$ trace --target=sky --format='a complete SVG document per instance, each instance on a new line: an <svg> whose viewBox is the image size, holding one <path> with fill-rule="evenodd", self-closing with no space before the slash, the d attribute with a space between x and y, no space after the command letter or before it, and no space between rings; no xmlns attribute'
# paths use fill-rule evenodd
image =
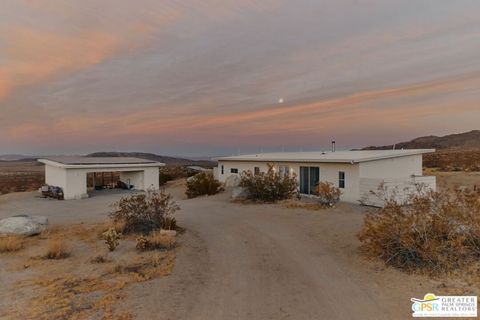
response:
<svg viewBox="0 0 480 320"><path fill-rule="evenodd" d="M214 0L68 0L0 0L0 153L45 154L80 154L98 151L139 151L195 157L233 154L250 152L316 150L327 149L332 139L337 141L337 149L390 144L425 135L440 135L480 129L480 1L476 0Z"/></svg>

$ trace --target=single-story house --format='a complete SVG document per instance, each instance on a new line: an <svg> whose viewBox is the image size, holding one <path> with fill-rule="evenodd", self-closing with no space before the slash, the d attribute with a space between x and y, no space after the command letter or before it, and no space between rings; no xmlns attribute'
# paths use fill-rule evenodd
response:
<svg viewBox="0 0 480 320"><path fill-rule="evenodd" d="M37 160L45 165L45 183L52 186L62 187L65 199L80 199L88 197L87 190L87 173L114 172L118 172L120 176L120 180L126 184L137 190L159 189L159 168L165 164L144 159L124 157L64 157L50 157Z"/></svg>
<svg viewBox="0 0 480 320"><path fill-rule="evenodd" d="M436 180L434 176L422 176L422 154L436 151L432 149L413 149L411 150L387 150L312 152L288 152L251 154L217 158L218 166L215 170L215 176L221 182L225 182L230 175L239 175L243 172L249 170L253 173L266 172L269 164L274 166L274 169L287 174L295 174L299 183L299 193L306 195L312 195L317 184L321 181L328 182L341 189L341 200L346 202L357 203L361 202L370 205L382 206L383 200L373 196L370 191L377 191L381 183L392 193L394 189L399 199L416 190L415 186L422 183L425 187L436 190Z"/></svg>

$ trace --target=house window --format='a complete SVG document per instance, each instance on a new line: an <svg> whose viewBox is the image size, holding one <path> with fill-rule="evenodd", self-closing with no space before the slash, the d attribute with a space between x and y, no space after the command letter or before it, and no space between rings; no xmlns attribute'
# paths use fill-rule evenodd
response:
<svg viewBox="0 0 480 320"><path fill-rule="evenodd" d="M344 189L345 187L345 172L340 171L339 174L339 184L338 182L339 188Z"/></svg>
<svg viewBox="0 0 480 320"><path fill-rule="evenodd" d="M238 169L236 168L231 168L230 171L232 173L238 174Z"/></svg>
<svg viewBox="0 0 480 320"><path fill-rule="evenodd" d="M319 182L320 174L320 168L318 167L300 167L300 193L305 194L315 194Z"/></svg>
<svg viewBox="0 0 480 320"><path fill-rule="evenodd" d="M221 165L221 173L223 176L224 172L224 165Z"/></svg>
<svg viewBox="0 0 480 320"><path fill-rule="evenodd" d="M260 168L258 167L254 167L254 175L259 175L260 173Z"/></svg>
<svg viewBox="0 0 480 320"><path fill-rule="evenodd" d="M279 171L280 175L289 175L289 167L287 166L279 166Z"/></svg>

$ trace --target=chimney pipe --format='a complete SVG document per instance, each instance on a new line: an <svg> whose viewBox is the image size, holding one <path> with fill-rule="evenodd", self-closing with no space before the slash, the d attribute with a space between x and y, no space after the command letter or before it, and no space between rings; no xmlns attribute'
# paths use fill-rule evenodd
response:
<svg viewBox="0 0 480 320"><path fill-rule="evenodd" d="M332 141L332 152L335 152L335 141Z"/></svg>

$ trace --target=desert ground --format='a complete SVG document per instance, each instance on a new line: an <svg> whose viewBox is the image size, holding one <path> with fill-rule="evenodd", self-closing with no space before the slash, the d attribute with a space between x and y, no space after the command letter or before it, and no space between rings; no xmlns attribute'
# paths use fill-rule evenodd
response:
<svg viewBox="0 0 480 320"><path fill-rule="evenodd" d="M141 272L111 272L112 268L116 270L120 261L127 265L137 259L151 261L151 256L132 257L134 251L132 238L121 242L118 251L108 257L106 263L96 264L90 261L106 250L98 239L99 227L106 222L111 203L119 199L125 193L107 191L89 199L77 201L62 201L42 199L34 192L16 193L0 196L0 218L18 214L45 215L50 219L54 233L69 239L76 239L71 258L60 261L45 261L37 258L41 245L34 240L19 252L0 255L0 298L0 317L46 319L59 303L52 296L63 299L60 307L81 310L93 318L100 318L111 314L112 318L137 319L402 319L411 317L410 297L421 297L428 292L439 294L479 294L478 287L452 276L434 279L424 276L407 274L396 269L384 267L382 263L368 260L360 251L356 235L362 224L365 208L357 205L341 204L332 209L314 210L287 207L284 203L274 204L250 204L231 202L227 192L208 197L186 199L184 180L167 183L166 190L172 194L182 209L176 215L178 222L186 231L177 237L177 246L174 251L162 252L155 266ZM81 299L74 299L86 293L87 297L100 296L95 305L82 308ZM32 304L36 296L44 298L42 305L54 304L51 309ZM88 289L67 277L91 283ZM452 179L449 175L439 179ZM68 269L73 262L76 268ZM76 318L71 313L67 318Z"/></svg>

